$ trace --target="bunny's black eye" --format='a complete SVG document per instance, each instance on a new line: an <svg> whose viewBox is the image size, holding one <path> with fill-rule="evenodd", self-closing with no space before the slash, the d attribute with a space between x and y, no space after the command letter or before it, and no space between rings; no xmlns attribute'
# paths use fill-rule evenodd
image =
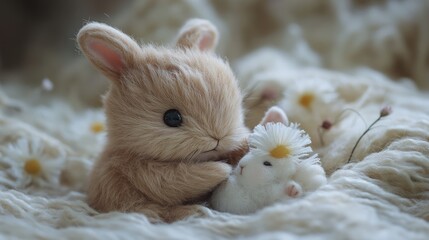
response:
<svg viewBox="0 0 429 240"><path fill-rule="evenodd" d="M264 163L263 161L263 165L266 166L272 166L272 165L269 161L265 161Z"/></svg>
<svg viewBox="0 0 429 240"><path fill-rule="evenodd" d="M164 115L163 119L165 124L170 127L177 127L181 126L182 122L183 122L182 117L179 111L175 109L170 109L164 113Z"/></svg>

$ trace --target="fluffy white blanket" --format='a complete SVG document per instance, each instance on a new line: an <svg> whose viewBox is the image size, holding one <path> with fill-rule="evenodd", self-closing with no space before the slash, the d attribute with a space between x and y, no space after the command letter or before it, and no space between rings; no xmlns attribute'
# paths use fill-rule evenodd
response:
<svg viewBox="0 0 429 240"><path fill-rule="evenodd" d="M85 189L87 176L94 160L102 147L105 137L103 112L101 108L77 107L74 103L75 95L70 98L55 96L59 83L55 78L53 91L47 79L41 87L30 87L19 81L1 85L0 94L0 237L7 239L122 239L131 238L154 239L219 239L240 238L263 239L429 239L429 96L419 91L411 80L393 81L381 73L368 69L360 69L343 73L325 70L316 63L308 63L306 67L297 67L296 62L302 63L300 55L312 60L315 55L307 52L296 54L284 55L269 49L263 49L233 62L243 88L257 95L259 86L277 86L282 96L277 103L284 108L292 121L300 122L313 139L313 146L318 153L329 176L328 184L311 194L290 203L271 206L249 216L239 216L207 210L208 218L191 218L171 224L150 224L144 215L114 212L101 214L90 208L85 201ZM316 111L309 113L300 111L295 98L306 85L312 86L312 90L317 98L329 100ZM393 112L379 121L361 140L348 164L347 160L357 139L370 123L378 117L381 108L386 105L392 106ZM330 130L320 131L319 126L324 119L334 123ZM263 107L250 107L249 114L257 116ZM86 89L87 85L81 85L79 89ZM354 109L357 113L343 109Z"/></svg>

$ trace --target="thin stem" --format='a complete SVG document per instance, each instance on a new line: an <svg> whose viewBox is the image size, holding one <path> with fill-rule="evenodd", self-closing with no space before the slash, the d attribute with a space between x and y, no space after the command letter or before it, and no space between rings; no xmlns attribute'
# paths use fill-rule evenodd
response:
<svg viewBox="0 0 429 240"><path fill-rule="evenodd" d="M324 143L323 134L325 132L321 132L323 131L321 127L319 125L318 130L319 139L322 147L323 145L324 147Z"/></svg>
<svg viewBox="0 0 429 240"><path fill-rule="evenodd" d="M336 124L338 120L338 118L340 118L346 111L350 111L356 114L362 121L365 125L365 127L368 127L367 123L360 113L357 111L351 108L346 108L348 109L344 109L337 117L334 122L334 124Z"/></svg>
<svg viewBox="0 0 429 240"><path fill-rule="evenodd" d="M378 119L375 120L366 130L359 138L354 146L347 162L348 163L349 163L352 157L354 152L360 141L366 133L370 130L372 126L378 122L383 116L379 116Z"/></svg>

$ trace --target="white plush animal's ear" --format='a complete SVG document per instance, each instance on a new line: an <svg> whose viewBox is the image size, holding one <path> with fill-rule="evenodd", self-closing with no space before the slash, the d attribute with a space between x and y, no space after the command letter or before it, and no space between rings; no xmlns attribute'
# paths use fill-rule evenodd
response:
<svg viewBox="0 0 429 240"><path fill-rule="evenodd" d="M273 106L266 112L264 117L261 123L262 125L266 125L266 124L271 122L274 123L282 123L286 125L289 123L288 119L284 111L280 108L276 106Z"/></svg>
<svg viewBox="0 0 429 240"><path fill-rule="evenodd" d="M198 49L202 51L211 51L215 49L217 45L218 41L218 31L216 27L210 22L206 20L202 19L191 19L186 22L179 32L176 42L177 47L193 49L192 48Z"/></svg>
<svg viewBox="0 0 429 240"><path fill-rule="evenodd" d="M77 40L80 48L89 61L98 68L104 75L116 82L126 70L134 66L137 54L142 50L135 41L125 34L120 31L105 24L93 22L86 25L80 30L77 36Z"/></svg>

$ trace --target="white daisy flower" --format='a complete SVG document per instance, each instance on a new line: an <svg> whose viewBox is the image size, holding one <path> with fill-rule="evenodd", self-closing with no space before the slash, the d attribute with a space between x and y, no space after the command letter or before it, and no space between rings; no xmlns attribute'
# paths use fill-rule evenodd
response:
<svg viewBox="0 0 429 240"><path fill-rule="evenodd" d="M93 156L97 155L101 151L106 139L106 125L105 116L102 110L87 110L83 112L79 112L77 116L69 120L68 132L69 136L64 136L64 138L71 139L70 144L73 144L74 148L78 150L83 151L87 154Z"/></svg>
<svg viewBox="0 0 429 240"><path fill-rule="evenodd" d="M9 178L15 180L17 187L20 188L32 186L44 187L56 185L59 183L59 177L64 161L65 154L60 150L48 151L47 148L40 139L32 139L31 141L25 138L20 138L15 143L7 145L0 149L3 155L0 159L0 161L4 167L4 171L8 173Z"/></svg>
<svg viewBox="0 0 429 240"><path fill-rule="evenodd" d="M298 109L301 111L314 112L321 111L325 111L338 97L334 87L321 79L310 79L306 80L302 79L294 82L287 89L285 93L285 98L282 105L288 110L294 109Z"/></svg>
<svg viewBox="0 0 429 240"><path fill-rule="evenodd" d="M323 81L323 79L300 79L289 85L284 94L284 99L277 105L284 110L290 119L291 121L300 123L300 125L310 136L314 140L313 147L317 147L321 145L319 141L319 131L320 127L324 121L334 121L340 112L342 106L342 102L338 100L338 95L334 86Z"/></svg>
<svg viewBox="0 0 429 240"><path fill-rule="evenodd" d="M262 158L275 160L288 159L300 160L301 159L308 156L312 152L312 148L309 145L311 141L308 135L304 131L299 128L298 124L291 123L288 127L282 123L267 123L269 124L256 126L253 133L249 136L249 143L251 147L251 150L254 155Z"/></svg>
<svg viewBox="0 0 429 240"><path fill-rule="evenodd" d="M24 119L31 124L47 132L52 136L59 139L63 142L70 146L73 150L79 154L83 154L95 157L101 151L106 139L106 131L105 116L102 109L98 109L76 110L62 102L58 102L47 106L41 106L27 113ZM62 123L53 125L52 126L51 122ZM57 114L52 114L54 112Z"/></svg>

